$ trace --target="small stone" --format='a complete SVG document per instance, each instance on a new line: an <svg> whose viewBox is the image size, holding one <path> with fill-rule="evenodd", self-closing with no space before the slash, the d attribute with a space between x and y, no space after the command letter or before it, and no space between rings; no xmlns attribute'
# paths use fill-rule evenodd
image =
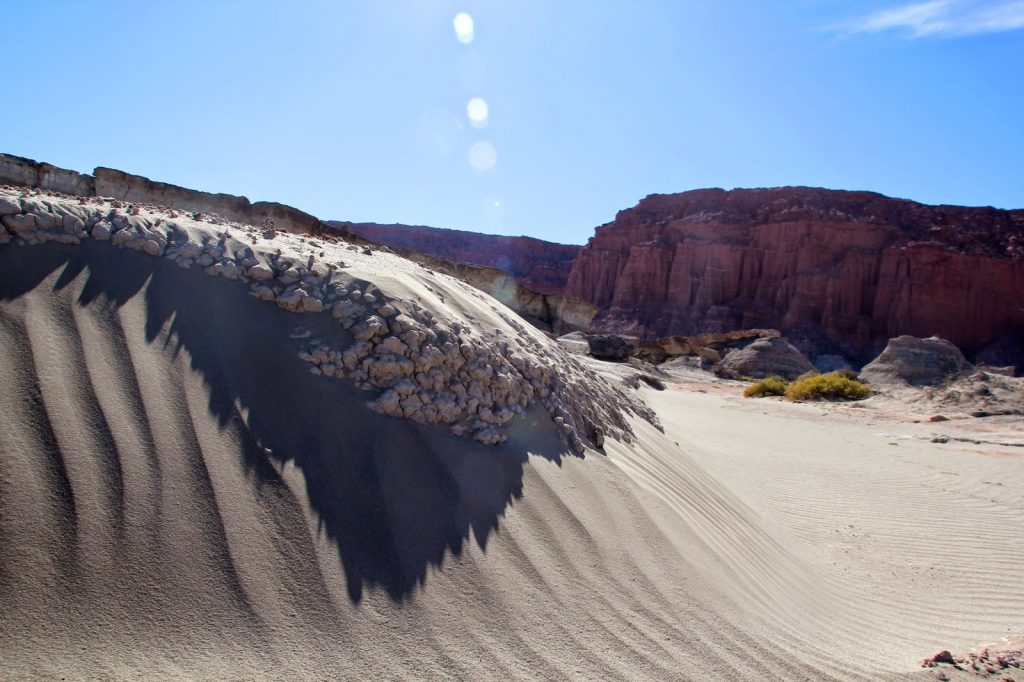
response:
<svg viewBox="0 0 1024 682"><path fill-rule="evenodd" d="M91 234L93 238L99 241L108 241L111 237L111 232L108 226L101 223L96 225L92 229Z"/></svg>
<svg viewBox="0 0 1024 682"><path fill-rule="evenodd" d="M301 310L305 312L319 312L323 310L323 303L319 298L307 296L301 300Z"/></svg>
<svg viewBox="0 0 1024 682"><path fill-rule="evenodd" d="M163 253L163 248L156 240L148 239L142 243L142 250L147 254L151 256L161 256Z"/></svg>
<svg viewBox="0 0 1024 682"><path fill-rule="evenodd" d="M185 258L194 260L202 255L202 246L194 242L187 242L180 247L179 256Z"/></svg>
<svg viewBox="0 0 1024 682"><path fill-rule="evenodd" d="M62 223L65 229L70 231L77 232L85 228L84 222L76 216L68 214L63 217Z"/></svg>
<svg viewBox="0 0 1024 682"><path fill-rule="evenodd" d="M230 280L237 280L241 273L241 268L235 263L231 261L222 262L222 273L224 277Z"/></svg>
<svg viewBox="0 0 1024 682"><path fill-rule="evenodd" d="M249 268L247 272L249 277L255 280L262 281L273 279L273 270L268 266L264 264L258 264Z"/></svg>
<svg viewBox="0 0 1024 682"><path fill-rule="evenodd" d="M929 422L940 422L949 421L949 418L942 415L934 415L928 419Z"/></svg>

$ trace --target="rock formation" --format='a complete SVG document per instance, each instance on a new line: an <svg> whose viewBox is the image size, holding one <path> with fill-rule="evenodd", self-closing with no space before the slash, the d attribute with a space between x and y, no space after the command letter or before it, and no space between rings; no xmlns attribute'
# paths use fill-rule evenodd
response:
<svg viewBox="0 0 1024 682"><path fill-rule="evenodd" d="M454 261L495 268L509 275L524 287L542 294L562 294L573 263L581 247L550 242L523 236L517 237L483 234L465 231L398 224L356 223L340 223L329 221L334 225L343 225L352 233L369 241Z"/></svg>
<svg viewBox="0 0 1024 682"><path fill-rule="evenodd" d="M53 243L94 248L123 248L170 261L185 270L197 265L208 274L248 286L252 296L291 312L333 317L332 333L312 339L300 356L317 376L348 381L371 394L368 407L384 414L449 427L455 434L469 436L486 445L502 442L507 436L504 427L535 403L544 405L569 447L580 453L588 442L599 449L606 435L629 442L633 437L629 413L656 422L652 410L597 377L553 341L465 283L398 257L345 242L336 231L320 236L273 231L197 212L183 215L171 207L99 197L76 197L51 191L0 185L0 248Z"/></svg>
<svg viewBox="0 0 1024 682"><path fill-rule="evenodd" d="M619 212L614 222L601 226L576 258L565 295L588 300L600 309L593 328L648 337L762 327L777 328L806 352L825 353L834 350L865 361L880 350L887 339L904 334L923 336L940 335L964 349L977 349L1009 333L1024 330L1024 211L925 205L872 193L803 188L728 190L712 189L646 197L634 208Z"/></svg>
<svg viewBox="0 0 1024 682"><path fill-rule="evenodd" d="M318 233L330 231L328 226L315 217L290 206L272 202L251 202L245 197L204 192L155 181L109 168L96 168L92 176L7 154L0 154L0 184L20 185L72 195L105 197L129 202L150 204L198 214L211 214L228 221L257 225L268 223L281 230L298 233Z"/></svg>
<svg viewBox="0 0 1024 682"><path fill-rule="evenodd" d="M743 347L731 350L724 356L719 364L720 371L736 377L751 377L759 379L771 376L780 376L791 381L815 369L808 359L801 354L799 350L782 338L760 338Z"/></svg>
<svg viewBox="0 0 1024 682"><path fill-rule="evenodd" d="M956 346L944 339L936 337L922 339L909 336L902 336L890 340L881 354L870 363L864 367L859 376L874 386L886 386L894 384L904 384L914 386L935 386L960 376L964 373L973 369Z"/></svg>

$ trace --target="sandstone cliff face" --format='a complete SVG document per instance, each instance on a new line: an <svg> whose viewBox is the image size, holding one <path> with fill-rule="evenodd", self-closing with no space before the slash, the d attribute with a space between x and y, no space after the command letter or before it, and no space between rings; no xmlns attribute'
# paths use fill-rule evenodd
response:
<svg viewBox="0 0 1024 682"><path fill-rule="evenodd" d="M396 224L356 223L349 226L352 233L370 241L455 261L496 268L515 278L518 283L536 292L561 294L564 289L573 262L581 247L554 243L528 237L511 237L437 228Z"/></svg>
<svg viewBox="0 0 1024 682"><path fill-rule="evenodd" d="M807 188L704 190L646 197L634 208L621 211L613 222L600 227L575 260L565 295L591 301L601 310L594 322L596 328L648 337L762 327L776 328L803 342L804 350L824 351L829 345L864 360L880 350L887 339L904 334L945 337L965 349L975 349L1008 333L1024 330L1024 211L925 205L866 192L849 192Z"/></svg>

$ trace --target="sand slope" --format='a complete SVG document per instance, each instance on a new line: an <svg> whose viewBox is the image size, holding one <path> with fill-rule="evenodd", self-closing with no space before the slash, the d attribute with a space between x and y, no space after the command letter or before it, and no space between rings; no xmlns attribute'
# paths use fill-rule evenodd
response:
<svg viewBox="0 0 1024 682"><path fill-rule="evenodd" d="M924 445L905 452L872 437L880 428L853 423L840 432L786 406L765 408L691 391L644 392L665 422L667 434L634 417L635 445L608 440L605 452L571 456L546 412L535 407L511 424L509 441L490 448L433 427L372 412L363 393L344 382L312 375L296 354L330 317L287 313L250 296L244 286L96 241L80 245L0 246L0 666L6 678L385 679L873 679L904 677L935 646L967 645L1024 629L1019 562L1024 517L1019 452L982 455Z"/></svg>

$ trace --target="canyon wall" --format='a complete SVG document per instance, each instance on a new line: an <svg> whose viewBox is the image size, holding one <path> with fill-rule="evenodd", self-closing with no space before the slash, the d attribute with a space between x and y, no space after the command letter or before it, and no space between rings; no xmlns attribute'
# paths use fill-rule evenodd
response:
<svg viewBox="0 0 1024 682"><path fill-rule="evenodd" d="M289 232L314 234L328 231L332 229L313 216L290 206L272 202L251 202L245 197L204 192L150 180L144 177L109 168L96 168L93 175L82 174L45 163L6 154L0 154L0 184L21 185L73 195L111 197L122 201L163 206L194 213L216 214L229 221L258 225L268 218L274 220L275 228Z"/></svg>
<svg viewBox="0 0 1024 682"><path fill-rule="evenodd" d="M887 339L904 334L922 337L939 334L965 349L977 349L1006 335L1024 330L1024 211L925 205L871 193L802 188L731 190L714 189L645 197L636 207L619 212L613 222L599 227L575 260L565 295L588 300L599 308L594 328L648 337L766 327L778 329L811 352L839 351L862 360L879 351Z"/></svg>
<svg viewBox="0 0 1024 682"><path fill-rule="evenodd" d="M449 260L496 268L513 277L519 284L539 293L558 294L563 292L573 263L581 247L554 243L524 236L520 237L481 234L465 231L396 224L358 223L344 223L352 233L372 242L405 249Z"/></svg>

